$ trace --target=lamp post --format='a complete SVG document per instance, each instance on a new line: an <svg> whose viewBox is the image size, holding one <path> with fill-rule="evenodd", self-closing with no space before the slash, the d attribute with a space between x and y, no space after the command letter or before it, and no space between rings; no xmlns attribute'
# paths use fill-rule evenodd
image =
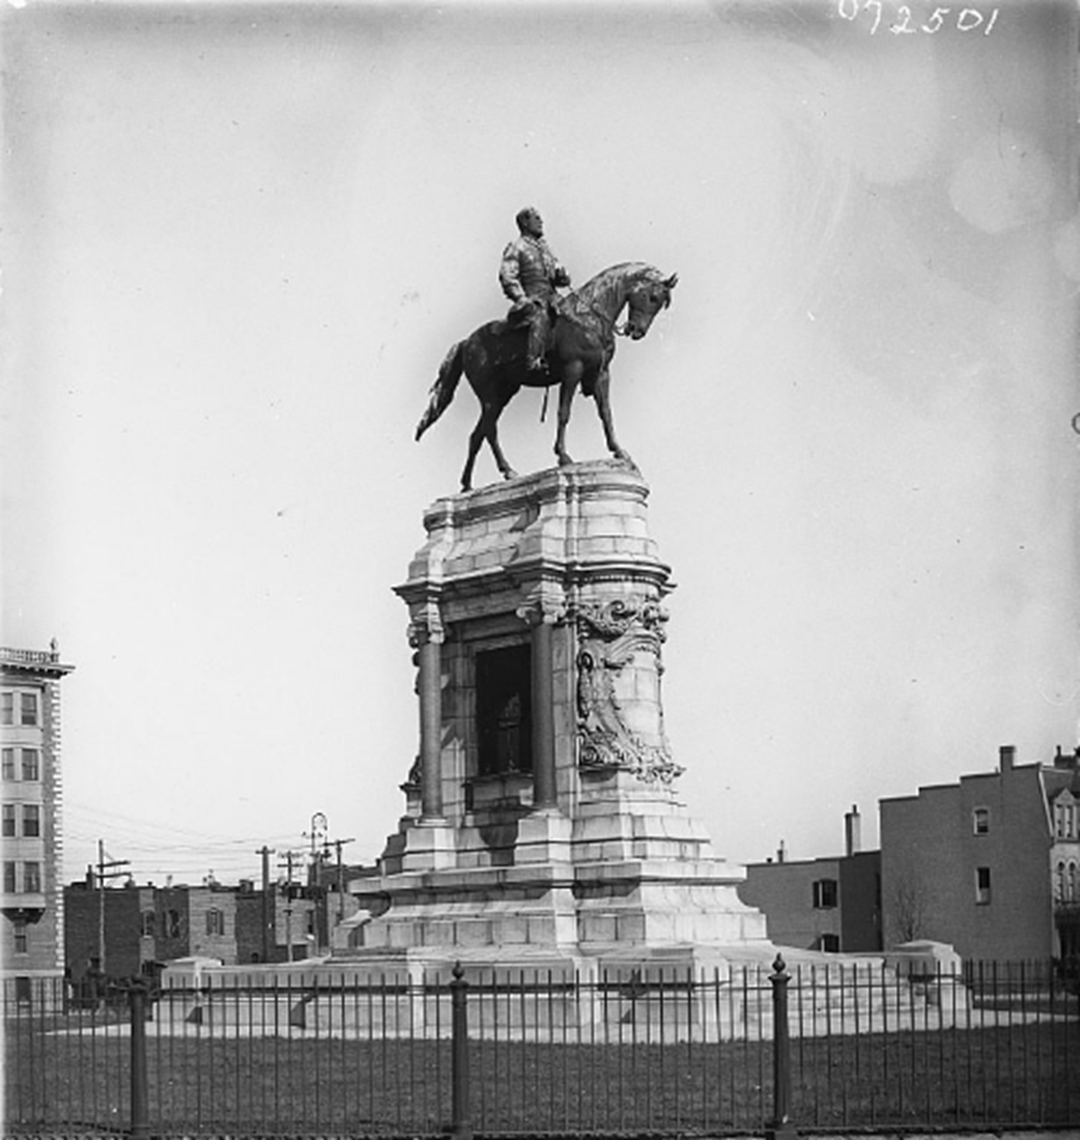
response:
<svg viewBox="0 0 1080 1140"><path fill-rule="evenodd" d="M328 829L328 823L326 815L321 812L315 812L311 818L311 830L307 835L311 842L311 858L309 874L309 884L314 884L317 849L325 839Z"/></svg>
<svg viewBox="0 0 1080 1140"><path fill-rule="evenodd" d="M318 811L311 816L309 837L311 844L308 879L309 892L313 903L313 926L315 953L318 954L322 947L323 941L321 937L322 923L321 918L322 888L319 881L318 866L320 858L318 849L325 847L328 830L328 822L325 814Z"/></svg>

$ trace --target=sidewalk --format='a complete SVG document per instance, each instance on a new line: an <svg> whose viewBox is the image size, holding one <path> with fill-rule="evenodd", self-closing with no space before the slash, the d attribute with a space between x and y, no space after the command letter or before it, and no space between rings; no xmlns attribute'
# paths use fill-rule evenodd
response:
<svg viewBox="0 0 1080 1140"><path fill-rule="evenodd" d="M797 1130L799 1140L1080 1140L1080 1129L1069 1125L1056 1130L1040 1128L1029 1131L1010 1129L1000 1131L910 1132L885 1131L870 1133L855 1131L823 1134L810 1131Z"/></svg>

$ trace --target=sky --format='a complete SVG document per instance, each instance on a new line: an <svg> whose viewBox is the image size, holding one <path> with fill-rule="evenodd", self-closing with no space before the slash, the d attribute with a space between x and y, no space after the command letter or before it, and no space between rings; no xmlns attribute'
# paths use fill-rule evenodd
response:
<svg viewBox="0 0 1080 1140"><path fill-rule="evenodd" d="M349 862L373 861L397 823L418 734L405 606L392 592L423 540L423 508L455 490L478 405L467 388L418 445L412 437L440 361L453 342L506 310L495 275L518 208L534 203L576 284L620 260L646 261L680 276L673 303L640 343L621 342L611 373L615 423L650 487L649 525L675 582L664 654L664 711L686 803L733 862L840 854L844 812L858 804L866 847L877 843L877 800L993 767L1006 742L1028 763L1078 744L1075 307L1080 265L1072 9L1050 0L940 8L826 0L791 3L58 3L9 0L2 18L2 465L3 645L43 649L54 635L75 671L62 682L65 873L78 878L103 844L140 882L257 876L259 847L306 850L317 812ZM535 392L518 397L502 419L503 448L521 473L551 466L554 426ZM604 455L594 406L578 398L567 443L577 460ZM484 451L475 483L498 477Z"/></svg>

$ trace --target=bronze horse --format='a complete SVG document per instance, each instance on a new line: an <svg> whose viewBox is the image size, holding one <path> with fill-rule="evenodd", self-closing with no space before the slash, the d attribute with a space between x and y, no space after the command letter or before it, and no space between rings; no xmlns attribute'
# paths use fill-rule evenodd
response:
<svg viewBox="0 0 1080 1140"><path fill-rule="evenodd" d="M565 432L576 387L595 399L609 450L616 457L632 465L632 459L616 440L609 401L609 365L614 354L616 333L637 340L645 336L656 313L669 305L678 275L663 276L655 267L636 262L610 266L560 302L545 355L547 370L528 371L525 366L525 328L500 320L489 322L452 347L441 364L426 410L415 432L417 441L448 407L463 373L481 402L481 415L469 438L468 456L461 478L462 491L471 489L473 468L481 444L486 438L502 476L508 480L515 476L499 445L497 430L499 416L512 397L523 387L560 387L557 434L554 448L560 466L572 462L565 449ZM625 306L628 310L625 326L618 328L615 322Z"/></svg>

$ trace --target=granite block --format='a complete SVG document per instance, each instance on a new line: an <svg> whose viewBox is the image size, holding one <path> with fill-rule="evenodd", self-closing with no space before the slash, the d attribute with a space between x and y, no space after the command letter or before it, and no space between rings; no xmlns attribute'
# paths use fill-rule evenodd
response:
<svg viewBox="0 0 1080 1140"><path fill-rule="evenodd" d="M579 926L582 942L590 942L609 943L615 941L617 934L616 920L614 915L583 912L580 919Z"/></svg>

